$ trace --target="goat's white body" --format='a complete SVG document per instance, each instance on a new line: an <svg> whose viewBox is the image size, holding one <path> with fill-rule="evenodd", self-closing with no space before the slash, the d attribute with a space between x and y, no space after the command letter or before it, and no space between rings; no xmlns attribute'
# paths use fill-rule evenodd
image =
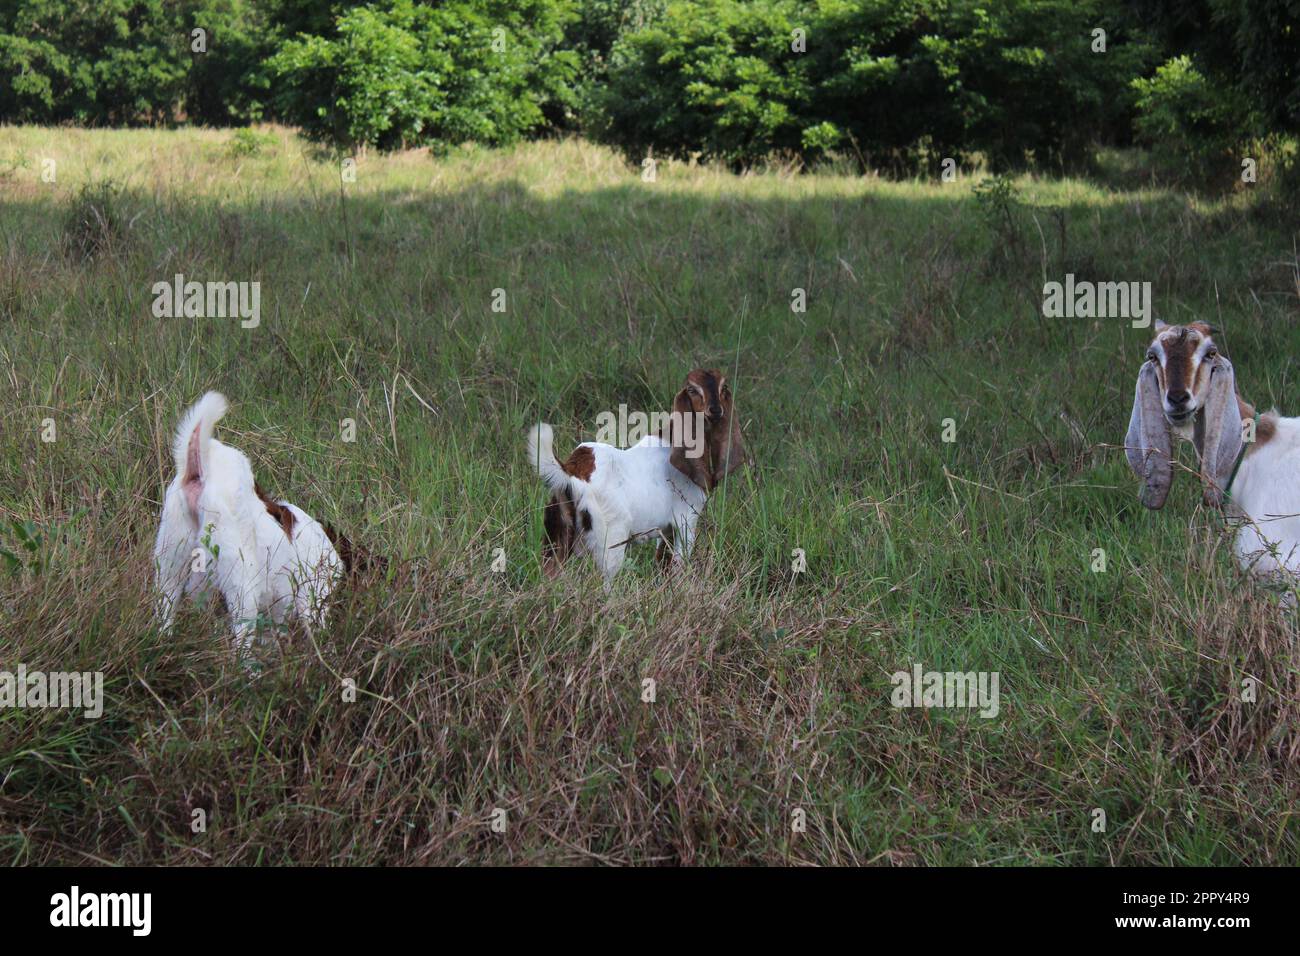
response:
<svg viewBox="0 0 1300 956"><path fill-rule="evenodd" d="M1241 522L1235 541L1235 550L1243 570L1271 579L1288 576L1293 579L1300 577L1300 418L1277 418L1275 432L1268 441L1250 449L1243 459L1230 491L1230 515Z"/></svg>
<svg viewBox="0 0 1300 956"><path fill-rule="evenodd" d="M259 612L278 624L294 613L310 626L323 621L324 603L344 566L322 526L296 506L280 501L295 517L290 538L257 495L250 463L244 454L212 437L213 426L226 409L225 399L209 392L184 416L173 445L178 472L166 491L154 555L160 599L159 611L164 630L171 627L179 601L186 595L197 596L216 589L225 599L239 650L250 645ZM196 429L202 472L201 487L192 503L185 487L186 450Z"/></svg>
<svg viewBox="0 0 1300 956"><path fill-rule="evenodd" d="M578 547L592 556L608 584L621 568L629 540L660 541L659 532L671 533L674 561L687 559L694 544L696 527L707 498L706 492L670 463L671 445L656 436L647 436L635 445L624 450L604 443L585 442L578 446L591 449L595 461L589 481L564 473L553 453L553 434L549 425L539 424L529 433L529 456L545 481L553 490L568 489L579 512L586 511L592 517L590 530L580 529Z"/></svg>

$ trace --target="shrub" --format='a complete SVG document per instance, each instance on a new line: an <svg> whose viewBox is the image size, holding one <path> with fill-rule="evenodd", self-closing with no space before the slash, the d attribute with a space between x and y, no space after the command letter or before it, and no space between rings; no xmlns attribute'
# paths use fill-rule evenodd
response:
<svg viewBox="0 0 1300 956"><path fill-rule="evenodd" d="M1233 150L1245 137L1244 111L1230 90L1218 87L1197 70L1188 56L1178 56L1161 65L1152 77L1134 79L1132 85L1138 95L1135 127L1140 138L1149 144L1157 167L1171 180L1198 185L1225 185L1236 175L1240 164Z"/></svg>
<svg viewBox="0 0 1300 956"><path fill-rule="evenodd" d="M468 0L427 7L405 0L356 8L339 17L335 36L302 36L285 42L267 66L281 90L277 103L283 116L303 127L308 136L344 148L428 144L439 147L471 140L491 145L513 142L543 123L542 103L566 97L577 58L552 49L561 36L562 5L556 0L527 0L513 4Z"/></svg>
<svg viewBox="0 0 1300 956"><path fill-rule="evenodd" d="M649 27L628 35L614 45L607 86L595 96L599 116L593 127L598 136L620 147L630 159L652 149L682 158L695 151L737 165L755 162L773 151L806 152L803 133L811 128L811 149L831 139L830 131L808 115L811 103L810 58L790 50L795 27L807 28L812 18L808 7L793 0L702 0L672 6Z"/></svg>
<svg viewBox="0 0 1300 956"><path fill-rule="evenodd" d="M126 226L121 210L121 187L110 181L84 184L69 204L63 220L61 243L65 255L75 260L90 261L106 253L111 254L123 238Z"/></svg>
<svg viewBox="0 0 1300 956"><path fill-rule="evenodd" d="M904 91L913 122L921 122L948 155L981 153L994 169L1034 165L1058 168L1085 165L1094 144L1123 136L1128 129L1133 97L1126 82L1147 65L1153 53L1141 35L1125 29L1117 5L1106 0L1006 0L992 5L973 0L955 0L951 3L916 4L917 9L936 20L931 28L922 19L920 34L907 50L902 69L921 79ZM1105 27L1105 51L1093 31Z"/></svg>
<svg viewBox="0 0 1300 956"><path fill-rule="evenodd" d="M93 4L76 0L12 0L0 6L0 119L27 122L131 125L169 123L183 116L201 122L225 124L254 118L260 114L258 64L270 39L262 0L98 0ZM193 52L190 31L197 26L206 30L207 52Z"/></svg>
<svg viewBox="0 0 1300 956"><path fill-rule="evenodd" d="M395 11L384 12L368 7L357 9L338 19L338 37L306 36L285 43L267 67L283 88L278 100L282 114L301 126L310 137L350 148L366 145L392 145L419 135L432 112L437 81L430 60L411 31L416 15L409 3L396 5ZM448 69L450 57L436 66Z"/></svg>
<svg viewBox="0 0 1300 956"><path fill-rule="evenodd" d="M666 7L666 0L575 0L576 14L565 28L563 46L576 55L578 72L572 104L562 112L553 108L547 110L547 119L557 127L580 125L596 114L595 106L605 82L612 50L621 37L645 28L662 15Z"/></svg>
<svg viewBox="0 0 1300 956"><path fill-rule="evenodd" d="M1236 59L1233 72L1223 78L1224 83L1239 87L1255 108L1262 130L1286 133L1300 133L1300 0L1215 0L1212 4L1217 28L1230 35Z"/></svg>
<svg viewBox="0 0 1300 956"><path fill-rule="evenodd" d="M596 134L635 157L652 148L670 154L703 153L737 165L754 162L768 151L792 151L808 160L849 143L863 159L937 163L943 157L982 152L994 166L1082 161L1095 140L1125 136L1133 94L1126 84L1152 57L1143 39L1102 14L1116 6L1111 0L1007 0L994 6L971 0L829 0L817 4L785 0L693 0L673 5L650 26L627 35L614 45L606 90L597 99ZM1112 24L1105 53L1094 52L1092 28L1100 21ZM803 30L805 51L792 48L793 30Z"/></svg>
<svg viewBox="0 0 1300 956"><path fill-rule="evenodd" d="M266 149L276 144L276 138L273 134L262 132L249 128L240 128L235 131L226 145L226 152L232 157L236 158L256 156L260 154Z"/></svg>

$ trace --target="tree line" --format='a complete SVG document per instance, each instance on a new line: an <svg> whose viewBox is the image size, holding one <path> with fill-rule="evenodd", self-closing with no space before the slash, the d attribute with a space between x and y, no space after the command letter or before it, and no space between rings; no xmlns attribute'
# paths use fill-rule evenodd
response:
<svg viewBox="0 0 1300 956"><path fill-rule="evenodd" d="M1170 177L1203 183L1236 174L1245 151L1292 159L1300 123L1300 0L483 0L339 2L335 0L8 0L0 10L0 122L41 124L237 126L270 119L298 126L311 138L343 150L429 146L439 150L464 142L500 145L559 131L579 131L638 158L648 154L711 159L742 167L778 155L810 164L829 154L852 157L864 167L905 171L978 154L994 168L1061 168L1087 163L1097 145L1145 143Z"/></svg>

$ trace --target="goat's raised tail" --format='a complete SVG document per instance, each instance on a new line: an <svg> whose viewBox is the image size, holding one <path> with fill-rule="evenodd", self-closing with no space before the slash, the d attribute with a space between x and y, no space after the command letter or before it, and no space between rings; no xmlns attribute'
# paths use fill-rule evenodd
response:
<svg viewBox="0 0 1300 956"><path fill-rule="evenodd" d="M177 474L181 476L186 497L192 511L197 511L197 499L210 472L210 445L216 423L228 409L227 399L220 393L212 391L206 393L182 417L173 442L173 453Z"/></svg>
<svg viewBox="0 0 1300 956"><path fill-rule="evenodd" d="M527 434L527 447L529 460L549 487L555 490L567 488L569 483L569 477L555 457L553 450L553 431L550 425L545 423L538 423Z"/></svg>

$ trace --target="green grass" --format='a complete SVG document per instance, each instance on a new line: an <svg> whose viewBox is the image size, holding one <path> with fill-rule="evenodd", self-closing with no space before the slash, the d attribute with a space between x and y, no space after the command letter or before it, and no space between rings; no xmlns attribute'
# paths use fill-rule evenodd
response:
<svg viewBox="0 0 1300 956"><path fill-rule="evenodd" d="M971 176L949 184L660 165L656 182L585 142L538 143L511 150L364 157L355 184L289 132L271 127L252 150L228 131L100 132L0 127L0 512L39 528L44 569L5 577L0 595L0 666L105 672L109 700L98 722L64 711L0 710L0 857L16 863L458 863L1297 864L1300 689L1296 625L1271 595L1240 583L1218 523L1185 475L1162 514L1144 512L1119 445L1147 335L1124 320L1046 320L1041 313L1043 279L1151 280L1159 318L1217 323L1249 400L1296 412L1296 228L1248 193L1207 202L1164 191L1022 177L1004 223L983 214ZM315 640L296 628L262 649L260 680L233 662L223 621L210 608L189 611L167 639L150 622L150 554L177 415L207 387L233 399L220 435L250 455L260 482L396 560L389 579L356 592ZM559 451L593 434L601 410L665 410L688 369L728 368L754 462L711 501L700 547L684 573L661 577L643 548L605 596L588 562L549 582L537 566L544 488L524 460L523 429L540 418L556 425ZM963 710L891 708L889 675L918 662L933 670L998 671L1002 710L990 721ZM151 286L180 272L190 279L262 282L262 323L153 317ZM1264 682L1255 705L1238 700L1245 676ZM793 288L807 289L807 313L790 311ZM57 159L57 182L40 181L44 157ZM508 812L504 834L487 826L495 807ZM356 443L340 441L342 419L357 421ZM806 551L807 573L791 573L793 549ZM1107 572L1090 571L1093 549L1106 550ZM642 679L656 680L657 701L641 702ZM490 310L495 288L508 294L505 314Z"/></svg>

